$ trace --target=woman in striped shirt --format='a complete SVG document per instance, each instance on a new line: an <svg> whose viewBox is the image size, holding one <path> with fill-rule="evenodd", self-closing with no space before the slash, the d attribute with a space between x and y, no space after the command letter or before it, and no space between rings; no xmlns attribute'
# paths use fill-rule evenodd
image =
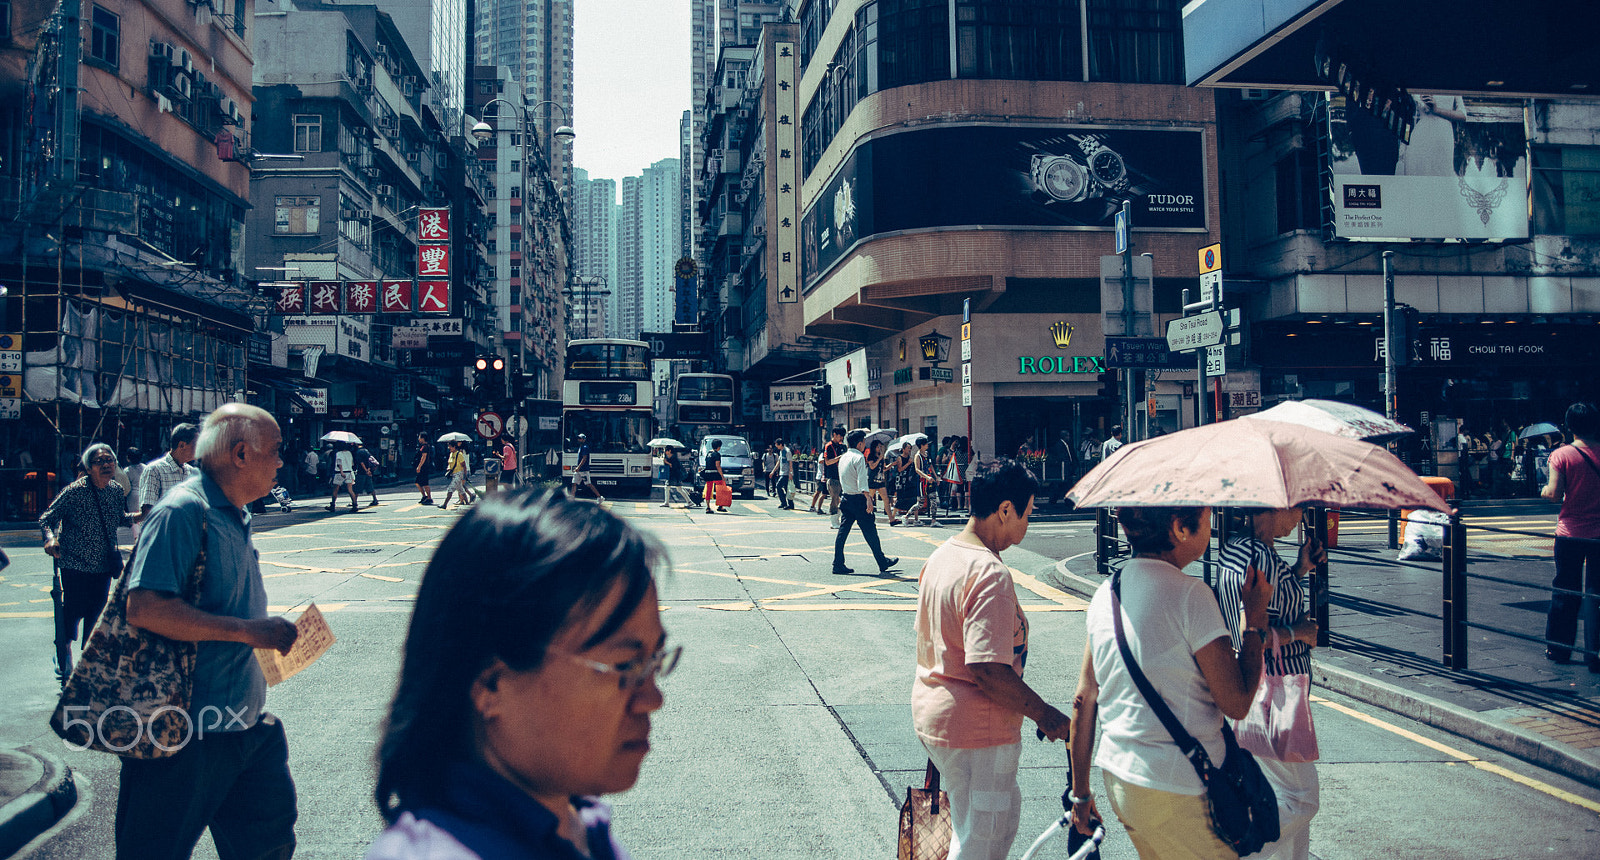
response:
<svg viewBox="0 0 1600 860"><path fill-rule="evenodd" d="M1265 643L1264 672L1269 675L1310 674L1310 650L1316 643L1318 627L1307 611L1305 581L1312 568L1326 558L1325 550L1312 539L1301 546L1297 561L1292 567L1278 555L1273 542L1292 534L1302 519L1300 508L1278 509L1234 509L1229 534L1233 536L1223 549L1218 587L1219 605L1238 651L1244 630L1241 590L1248 568L1258 569L1274 587L1267 609L1270 629L1281 645L1282 663L1277 660L1270 639ZM1280 839L1263 847L1253 858L1283 858L1287 860L1306 860L1309 856L1309 824L1319 807L1319 783L1315 762L1296 763L1279 761L1257 754L1259 764L1276 791L1280 808Z"/></svg>

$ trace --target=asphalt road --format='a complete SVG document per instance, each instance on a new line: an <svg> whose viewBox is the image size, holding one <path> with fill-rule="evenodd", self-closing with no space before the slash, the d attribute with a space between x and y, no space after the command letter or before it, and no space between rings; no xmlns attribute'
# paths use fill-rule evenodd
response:
<svg viewBox="0 0 1600 860"><path fill-rule="evenodd" d="M909 725L915 579L921 560L956 529L881 529L889 554L903 557L897 577L831 575L832 533L824 516L774 511L775 503L737 501L728 516L667 510L652 502L620 501L611 508L663 542L672 564L662 575L661 600L670 637L686 646L682 666L663 684L667 705L656 717L652 753L637 788L614 798L618 833L637 858L881 858L893 855L897 806L907 784L920 783L924 755ZM258 540L271 606L293 614L312 600L325 611L339 641L321 661L269 693L269 707L287 726L300 801L300 858L358 858L380 825L370 799L373 745L393 683L412 598L432 548L459 513L414 506L408 492L358 514L267 514L258 518ZM1313 705L1322 745L1322 810L1313 826L1313 852L1321 858L1412 858L1589 857L1600 855L1600 793L1487 749L1330 693ZM114 758L97 753L66 753L44 725L54 701L46 558L27 535L0 535L13 559L0 593L0 744L54 748L75 768L83 799L73 813L23 855L38 858L109 858L117 769ZM1056 561L1092 549L1092 523L1039 523L1022 546L1007 551L1031 624L1028 681L1053 703L1069 705L1083 643L1082 602L1033 576ZM1022 760L1023 822L1013 858L1058 815L1066 775L1064 747L1032 741L1030 726ZM1104 857L1132 858L1132 846L1113 822ZM863 573L873 568L860 537L851 535L848 561ZM216 856L207 840L195 856Z"/></svg>

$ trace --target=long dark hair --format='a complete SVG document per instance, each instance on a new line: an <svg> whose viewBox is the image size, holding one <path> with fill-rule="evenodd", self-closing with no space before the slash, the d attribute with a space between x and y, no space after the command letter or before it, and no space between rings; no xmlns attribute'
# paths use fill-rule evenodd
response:
<svg viewBox="0 0 1600 860"><path fill-rule="evenodd" d="M403 810L436 804L449 766L476 757L470 686L497 658L517 672L538 669L551 642L569 623L597 607L620 582L623 597L584 647L589 648L613 634L636 611L648 590L662 554L654 542L602 507L529 488L482 499L448 531L424 573L405 644L400 678L378 748L375 798L379 811L391 824Z"/></svg>

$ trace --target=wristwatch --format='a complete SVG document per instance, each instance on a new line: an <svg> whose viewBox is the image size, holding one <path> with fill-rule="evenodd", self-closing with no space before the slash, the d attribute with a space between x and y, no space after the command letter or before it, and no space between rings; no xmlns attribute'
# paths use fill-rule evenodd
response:
<svg viewBox="0 0 1600 860"><path fill-rule="evenodd" d="M1125 163L1120 153L1105 146L1102 135L1085 134L1067 136L1077 144L1087 160L1089 173L1093 181L1105 191L1120 192L1127 188L1128 180Z"/></svg>
<svg viewBox="0 0 1600 860"><path fill-rule="evenodd" d="M1054 201L1067 202L1078 202L1088 197L1092 182L1084 166L1068 156L1033 154L1031 162L1031 177L1035 190L1044 194Z"/></svg>
<svg viewBox="0 0 1600 860"><path fill-rule="evenodd" d="M1265 628L1257 627L1246 627L1243 632L1247 634L1253 633L1258 635L1264 645L1268 638L1268 633Z"/></svg>

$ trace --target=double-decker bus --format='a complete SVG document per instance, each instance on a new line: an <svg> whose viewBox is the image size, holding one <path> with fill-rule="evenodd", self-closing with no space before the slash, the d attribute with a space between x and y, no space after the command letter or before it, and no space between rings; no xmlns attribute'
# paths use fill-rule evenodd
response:
<svg viewBox="0 0 1600 860"><path fill-rule="evenodd" d="M688 444L708 434L726 434L731 432L734 424L734 379L731 375L710 373L680 373L674 383L672 423L685 438L681 440Z"/></svg>
<svg viewBox="0 0 1600 860"><path fill-rule="evenodd" d="M637 491L648 494L652 483L652 459L647 443L653 436L653 396L648 345L641 341L623 339L597 338L568 341L562 401L562 481L570 485L578 460L579 434L584 434L590 451L590 472L597 485L621 491Z"/></svg>

